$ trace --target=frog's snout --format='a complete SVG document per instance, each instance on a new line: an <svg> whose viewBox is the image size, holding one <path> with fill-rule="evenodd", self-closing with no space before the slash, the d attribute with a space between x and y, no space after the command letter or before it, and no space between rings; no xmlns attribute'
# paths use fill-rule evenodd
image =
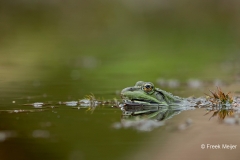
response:
<svg viewBox="0 0 240 160"><path fill-rule="evenodd" d="M132 87L126 87L128 88L124 88L121 92L121 95L124 95L124 93L129 92L137 91L136 90L136 88Z"/></svg>
<svg viewBox="0 0 240 160"><path fill-rule="evenodd" d="M130 91L131 92L132 92L136 90L136 88L132 87L126 87L128 88L124 88L121 92L121 98L126 98Z"/></svg>
<svg viewBox="0 0 240 160"><path fill-rule="evenodd" d="M132 87L126 87L128 88L125 88L120 92L123 93L127 91L132 91L136 90Z"/></svg>

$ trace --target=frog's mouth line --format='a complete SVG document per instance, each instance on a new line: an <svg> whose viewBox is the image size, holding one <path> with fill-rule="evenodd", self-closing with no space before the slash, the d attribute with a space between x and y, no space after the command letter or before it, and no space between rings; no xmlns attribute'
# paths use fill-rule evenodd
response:
<svg viewBox="0 0 240 160"><path fill-rule="evenodd" d="M137 99L132 99L132 101L135 101L146 102L154 104L159 104L155 102L150 100Z"/></svg>
<svg viewBox="0 0 240 160"><path fill-rule="evenodd" d="M136 98L130 99L129 97L122 95L121 94L121 98L125 100L128 100L130 102L131 101L133 103L138 103L136 101L140 102L144 102L154 104L159 104L155 102L150 100L140 99Z"/></svg>

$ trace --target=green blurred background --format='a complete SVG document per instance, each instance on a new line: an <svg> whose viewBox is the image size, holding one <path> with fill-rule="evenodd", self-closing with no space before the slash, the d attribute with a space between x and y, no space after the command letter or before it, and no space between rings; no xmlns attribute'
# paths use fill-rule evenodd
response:
<svg viewBox="0 0 240 160"><path fill-rule="evenodd" d="M68 88L76 89L81 94L88 92L93 92L99 89L120 89L139 80L154 81L158 78L175 78L181 80L185 80L189 78L200 78L208 80L229 77L229 70L224 73L222 62L239 59L239 38L240 14L238 1L216 1L198 0L194 1L186 0L182 1L152 0L148 1L140 0L125 0L111 1L107 0L73 1L39 0L31 1L26 0L10 1L1 0L0 5L0 35L0 55L2 82L19 81L50 81L55 80L64 84L72 84ZM87 90L82 86L88 86ZM62 91L60 86L57 90Z"/></svg>
<svg viewBox="0 0 240 160"><path fill-rule="evenodd" d="M70 0L66 1L56 0L0 0L0 82L1 108L17 108L7 103L18 98L26 98L18 104L29 102L29 98L26 96L46 95L36 98L30 102L43 101L56 101L75 100L93 92L98 97L110 98L119 97L118 93L122 88L133 85L137 80L151 81L155 83L159 79L176 79L184 84L188 79L199 79L205 81L211 81L218 79L228 83L239 82L240 69L239 65L240 55L239 51L240 33L240 2L236 0L194 0L184 0L180 1L174 0L118 0L114 1L106 0ZM108 137L112 134L119 137L108 143L99 138L83 138L75 142L78 136L74 131L74 125L68 126L69 119L56 120L56 124L62 124L52 131L59 134L60 144L67 145L61 150L64 156L68 146L81 146L82 142L87 143L90 139L90 145L82 151L85 155L85 159L93 159L101 155L106 159L112 159L115 155L108 157L108 150L98 151L99 147L93 142L107 143L107 148L111 148L116 155L121 155L120 151L126 153L123 148L133 148L128 144L129 138L119 136L131 134L135 136L134 142L138 141L137 137L145 136L132 131L124 131L117 133L109 130L110 122L118 121L121 111L107 111L109 117L97 116L98 120L101 118L107 120L103 123L106 133L100 134ZM44 117L45 111L33 116L32 123L21 123L27 126L19 129L25 133L41 120L35 118L39 116L54 124L53 119ZM1 124L2 129L14 129L18 130L19 124L14 122L15 116L4 115L1 120L12 125ZM97 119L89 120L89 115L80 114L90 121L82 126L88 126L91 133L79 132L80 135L87 135L91 137L98 124ZM115 151L112 147L118 139L123 141L123 146L118 146ZM9 144L21 146L22 141L17 140ZM67 116L69 112L63 109L60 113ZM71 112L72 117L77 119L76 113ZM24 154L28 149L29 145L25 145ZM98 126L97 131L105 130ZM20 115L24 118L29 122L25 115ZM33 153L28 156L36 158ZM65 129L72 132L61 132ZM55 155L56 147L51 154ZM44 150L49 151L45 145ZM73 134L72 139L67 139ZM137 146L138 142L132 145ZM169 90L175 92L173 88ZM96 147L91 148L91 144ZM90 153L95 152L95 156ZM195 90L196 94L200 91ZM189 96L184 94L180 96Z"/></svg>

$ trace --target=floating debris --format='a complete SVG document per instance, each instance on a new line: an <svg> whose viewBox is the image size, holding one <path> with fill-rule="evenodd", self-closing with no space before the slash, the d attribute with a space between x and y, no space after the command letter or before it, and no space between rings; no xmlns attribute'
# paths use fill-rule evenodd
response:
<svg viewBox="0 0 240 160"><path fill-rule="evenodd" d="M45 103L39 102L35 102L37 103L33 103L34 108L41 108L44 104Z"/></svg>
<svg viewBox="0 0 240 160"><path fill-rule="evenodd" d="M197 98L193 97L189 97L185 99L191 103L187 105L190 105L190 107L197 107L201 108L202 107L210 106L213 104L206 99L207 98L201 97Z"/></svg>
<svg viewBox="0 0 240 160"><path fill-rule="evenodd" d="M101 102L96 100L97 99L93 100L95 99L86 99L88 98L79 100L79 104L82 108L95 107L100 104L101 104Z"/></svg>
<svg viewBox="0 0 240 160"><path fill-rule="evenodd" d="M23 113L36 112L40 112L48 110L46 109L33 109L27 110L23 109L25 110L21 109L16 109L14 110L0 110L0 113Z"/></svg>
<svg viewBox="0 0 240 160"><path fill-rule="evenodd" d="M236 112L240 113L240 97L235 97L233 100L233 101L232 105L236 108L233 108L237 111Z"/></svg>
<svg viewBox="0 0 240 160"><path fill-rule="evenodd" d="M232 92L229 92L226 94L222 92L222 90L218 87L217 86L217 91L215 92L211 92L213 91L209 90L211 93L212 95L205 94L208 96L207 99L208 100L211 102L213 106L230 106L231 103L232 105L233 99L233 98L230 93Z"/></svg>
<svg viewBox="0 0 240 160"><path fill-rule="evenodd" d="M87 111L91 111L92 114L93 112L96 108L97 105L101 103L100 102L99 100L98 102L93 94L91 95L86 95L86 99L90 102L88 103L89 105Z"/></svg>
<svg viewBox="0 0 240 160"><path fill-rule="evenodd" d="M120 103L115 97L113 103L112 107L119 108L121 104Z"/></svg>
<svg viewBox="0 0 240 160"><path fill-rule="evenodd" d="M216 92L210 91L212 95L205 94L207 95L207 98L206 98L210 103L211 101L211 106L212 107L208 108L208 111L205 115L213 111L213 115L211 116L209 120L213 117L217 115L218 115L219 119L221 120L225 118L227 116L233 116L234 112L234 107L232 104L234 102L233 98L230 94L230 92L226 93L228 94L223 93L221 89L218 86Z"/></svg>
<svg viewBox="0 0 240 160"><path fill-rule="evenodd" d="M78 101L67 101L69 102L64 102L66 106L77 106L78 105Z"/></svg>
<svg viewBox="0 0 240 160"><path fill-rule="evenodd" d="M89 104L90 103L89 99L82 99L78 101L80 102L78 103L85 104Z"/></svg>
<svg viewBox="0 0 240 160"><path fill-rule="evenodd" d="M35 108L42 108L44 106L51 105L51 103L50 103L36 102L35 103L27 104L22 104L25 106L33 106Z"/></svg>

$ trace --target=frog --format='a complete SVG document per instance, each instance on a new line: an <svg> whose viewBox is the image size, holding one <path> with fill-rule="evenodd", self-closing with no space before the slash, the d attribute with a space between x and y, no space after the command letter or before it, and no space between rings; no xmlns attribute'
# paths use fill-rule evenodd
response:
<svg viewBox="0 0 240 160"><path fill-rule="evenodd" d="M144 115L145 119L147 116L147 118L159 120L165 120L170 118L175 115L179 114L182 109L181 106L184 102L184 98L178 97L180 96L175 96L172 94L164 90L155 87L153 83L151 82L138 81L134 86L125 88L121 91L121 97L124 103L124 105L122 108L123 114L122 114L124 118L128 118L134 116L140 116Z"/></svg>
<svg viewBox="0 0 240 160"><path fill-rule="evenodd" d="M125 88L121 91L121 97L125 102L135 104L135 105L138 104L147 105L145 104L151 105L155 105L157 104L161 106L165 106L176 105L182 102L185 99L178 96L174 96L173 94L161 89L155 87L153 83L151 82L138 81L134 86Z"/></svg>

